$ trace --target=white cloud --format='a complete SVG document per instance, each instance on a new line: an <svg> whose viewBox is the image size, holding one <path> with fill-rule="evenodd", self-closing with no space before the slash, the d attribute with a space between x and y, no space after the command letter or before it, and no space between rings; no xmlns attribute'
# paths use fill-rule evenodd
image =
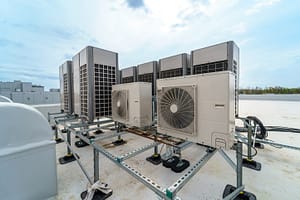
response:
<svg viewBox="0 0 300 200"><path fill-rule="evenodd" d="M256 13L265 8L273 5L274 4L279 2L281 0L256 0L256 3L253 5L247 10L246 11L246 15L251 15Z"/></svg>

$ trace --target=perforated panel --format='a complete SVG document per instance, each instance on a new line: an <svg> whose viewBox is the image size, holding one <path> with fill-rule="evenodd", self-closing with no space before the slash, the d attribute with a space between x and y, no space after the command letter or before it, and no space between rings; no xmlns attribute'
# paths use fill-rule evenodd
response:
<svg viewBox="0 0 300 200"><path fill-rule="evenodd" d="M167 78L181 76L183 75L183 68L176 68L178 69L174 69L163 71L160 72L160 78Z"/></svg>
<svg viewBox="0 0 300 200"><path fill-rule="evenodd" d="M126 77L122 78L121 84L122 83L129 83L134 82L134 77L132 76L128 77Z"/></svg>
<svg viewBox="0 0 300 200"><path fill-rule="evenodd" d="M99 64L95 64L94 66L94 70L95 74L94 73L95 81L95 117L110 116L111 116L112 113L111 98L112 85L116 84L116 67L112 66L103 65Z"/></svg>
<svg viewBox="0 0 300 200"><path fill-rule="evenodd" d="M86 65L82 65L84 66L80 66L80 97L81 111L81 115L88 116L88 82L87 77L88 79L87 73L87 69Z"/></svg>
<svg viewBox="0 0 300 200"><path fill-rule="evenodd" d="M69 94L68 89L68 76L65 72L65 74L63 74L63 93L64 109L65 112L69 112L69 103L68 98Z"/></svg>

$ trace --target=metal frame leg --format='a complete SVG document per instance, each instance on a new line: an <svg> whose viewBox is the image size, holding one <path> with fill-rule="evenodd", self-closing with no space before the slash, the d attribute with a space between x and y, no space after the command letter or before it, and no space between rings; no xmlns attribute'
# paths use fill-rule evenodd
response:
<svg viewBox="0 0 300 200"><path fill-rule="evenodd" d="M99 151L94 148L93 150L94 154L94 182L97 182L99 179Z"/></svg>
<svg viewBox="0 0 300 200"><path fill-rule="evenodd" d="M236 168L236 187L235 187L231 185L226 185L226 186L223 193L223 200L242 199L247 199L256 200L256 196L254 194L244 191L243 178L243 164L242 166L243 158L243 149L242 142L238 141L237 143L236 150L236 161L237 159Z"/></svg>
<svg viewBox="0 0 300 200"><path fill-rule="evenodd" d="M259 171L261 170L261 163L257 162L253 160L252 151L252 140L253 142L252 137L252 127L250 126L248 126L248 130L247 137L248 141L247 142L247 158L245 158L242 160L242 164L243 166L254 170Z"/></svg>
<svg viewBox="0 0 300 200"><path fill-rule="evenodd" d="M122 145L126 143L126 141L122 139L121 135L118 135L117 140L116 140L113 142L112 143L116 146ZM121 123L117 122L115 122L115 126L116 126L117 133L120 133L121 131Z"/></svg>
<svg viewBox="0 0 300 200"><path fill-rule="evenodd" d="M76 158L73 154L71 148L70 150L71 144L71 131L67 129L67 155L64 156L59 158L59 163L62 164L66 164L70 162L72 162L76 160ZM79 157L80 156L76 155L78 158L79 160Z"/></svg>
<svg viewBox="0 0 300 200"><path fill-rule="evenodd" d="M152 156L146 158L146 160L155 165L157 165L161 163L162 161L161 156L158 151L158 145L157 145L155 146L154 147L154 151L153 155L150 155ZM154 137L155 135L155 140L153 141L157 142L157 133L155 130L155 134Z"/></svg>

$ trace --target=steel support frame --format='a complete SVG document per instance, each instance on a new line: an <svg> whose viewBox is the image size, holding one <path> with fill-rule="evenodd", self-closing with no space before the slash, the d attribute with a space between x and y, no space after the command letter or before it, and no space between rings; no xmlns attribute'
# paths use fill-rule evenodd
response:
<svg viewBox="0 0 300 200"><path fill-rule="evenodd" d="M177 194L184 186L209 160L217 151L215 148L213 151L209 151L196 163L191 167L190 167L189 171L182 176L174 183L170 187L166 188L162 188L159 184L155 183L152 179L144 175L133 167L129 166L124 160L128 159L137 155L145 151L154 147L156 147L161 143L155 142L147 145L134 150L123 155L119 156L114 155L99 145L94 142L99 140L103 140L120 135L125 134L121 132L117 132L111 135L93 139L89 139L81 134L83 131L76 131L75 128L81 127L77 125L75 127L71 125L72 126L66 126L67 133L73 133L85 142L89 144L93 147L94 157L94 182L99 181L99 153L103 154L106 157L112 161L143 184L150 189L162 199L173 200L180 200ZM235 165L233 161L229 158L223 150L218 150L225 159L232 167L237 166L235 167L237 174L237 189L232 193L224 199L228 199L236 197L244 188L242 184L242 180L241 161ZM90 183L92 183L86 171L81 164L77 158L73 149L72 149L70 144L66 140L69 150L74 154L77 161ZM187 148L192 144L189 142L182 144L182 148ZM84 126L85 124L81 124Z"/></svg>

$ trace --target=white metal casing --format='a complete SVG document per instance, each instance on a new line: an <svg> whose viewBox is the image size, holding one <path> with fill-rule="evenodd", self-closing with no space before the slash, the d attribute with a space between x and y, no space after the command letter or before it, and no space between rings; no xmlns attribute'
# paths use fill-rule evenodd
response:
<svg viewBox="0 0 300 200"><path fill-rule="evenodd" d="M125 124L129 126L138 127L144 127L152 125L152 84L147 82L132 82L134 83L129 83L114 85L112 87L112 93L119 91L127 91L127 109L126 111L128 115L127 119L119 117L117 113L112 108L112 116L113 120ZM114 102L114 97L112 94L112 102ZM118 106L113 103L112 105L113 107Z"/></svg>
<svg viewBox="0 0 300 200"><path fill-rule="evenodd" d="M21 200L47 199L57 194L57 181L55 141L52 140L53 135L49 124L46 119L42 114L32 107L24 104L1 102L0 105L0 125L1 129L0 134L1 138L0 143L0 193L1 199L10 200L23 199Z"/></svg>
<svg viewBox="0 0 300 200"><path fill-rule="evenodd" d="M233 142L235 127L235 116L234 112L235 100L234 96L235 94L235 83L234 85L235 78L233 73L228 71L216 72L211 73L162 79L157 80L157 94L161 93L163 88L192 86L195 90L194 107L194 132L191 134L186 133L179 129L174 128L170 128L170 126L165 126L162 122L163 118L159 112L160 102L159 95L157 100L158 114L157 118L158 122L157 128L158 132L180 138L190 141L210 146L212 147L228 149L232 146Z"/></svg>

